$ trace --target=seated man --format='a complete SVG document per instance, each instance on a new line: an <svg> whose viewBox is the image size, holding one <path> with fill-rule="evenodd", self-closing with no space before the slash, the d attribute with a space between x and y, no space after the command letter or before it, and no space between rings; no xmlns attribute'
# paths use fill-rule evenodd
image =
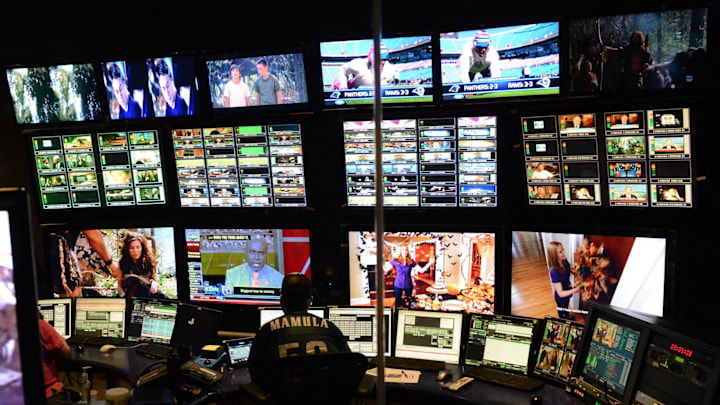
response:
<svg viewBox="0 0 720 405"><path fill-rule="evenodd" d="M69 346L65 340L48 322L44 320L42 314L38 312L39 316L39 326L43 358L43 367L45 384L46 398L52 397L63 400L79 401L80 395L76 392L65 389L63 384L58 379L58 371L56 363L66 359L70 356L71 351Z"/></svg>
<svg viewBox="0 0 720 405"><path fill-rule="evenodd" d="M310 280L304 275L300 273L292 273L285 276L282 285L280 302L285 315L265 324L257 333L249 355L249 371L254 382L264 389L267 389L267 382L263 381L269 364L275 360L289 356L322 353L350 352L346 339L339 330L332 322L309 314L307 310L312 301L312 286Z"/></svg>

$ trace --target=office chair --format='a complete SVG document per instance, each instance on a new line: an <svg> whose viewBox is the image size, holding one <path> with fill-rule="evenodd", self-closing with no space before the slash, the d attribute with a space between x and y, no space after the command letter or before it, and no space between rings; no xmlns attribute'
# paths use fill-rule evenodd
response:
<svg viewBox="0 0 720 405"><path fill-rule="evenodd" d="M324 353L315 355L293 356L279 359L271 363L264 376L266 398L261 395L252 395L263 403L276 405L283 404L330 404L334 405L349 404L356 395L358 386L366 371L368 364L367 359L364 355L357 353Z"/></svg>

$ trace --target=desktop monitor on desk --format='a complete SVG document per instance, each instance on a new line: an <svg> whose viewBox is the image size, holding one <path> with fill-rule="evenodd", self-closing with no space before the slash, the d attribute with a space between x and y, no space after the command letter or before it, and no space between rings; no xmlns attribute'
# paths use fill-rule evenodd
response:
<svg viewBox="0 0 720 405"><path fill-rule="evenodd" d="M260 327L264 326L267 323L283 316L284 312L281 308L275 307L268 308L259 308L260 322ZM307 312L318 317L323 318L325 317L325 308L309 308Z"/></svg>
<svg viewBox="0 0 720 405"><path fill-rule="evenodd" d="M130 303L129 319L128 324L128 341L135 342L143 342L169 344L171 340L173 333L177 312L178 303L174 301L142 298L133 298Z"/></svg>
<svg viewBox="0 0 720 405"><path fill-rule="evenodd" d="M77 298L75 302L75 336L82 337L100 337L121 338L125 338L125 320L126 300L123 298Z"/></svg>
<svg viewBox="0 0 720 405"><path fill-rule="evenodd" d="M397 329L395 349L395 357L424 360L438 361L453 364L459 364L463 326L463 313L423 311L400 309L397 314Z"/></svg>
<svg viewBox="0 0 720 405"><path fill-rule="evenodd" d="M590 309L583 336L572 373L574 377L570 379L570 384L576 391L581 391L585 398L593 397L599 400L611 399L625 403L630 403L648 340L651 333L647 323L640 319L614 310L608 306L593 304Z"/></svg>
<svg viewBox="0 0 720 405"><path fill-rule="evenodd" d="M538 323L537 319L508 316L471 314L469 326L466 331L467 339L467 347L464 360L464 365L471 366L489 367L527 376L532 352L532 347L535 330Z"/></svg>
<svg viewBox="0 0 720 405"><path fill-rule="evenodd" d="M348 341L348 345L352 351L361 353L369 357L373 357L377 356L376 321L376 312L375 308L341 308L333 307L328 309L328 319L339 328ZM385 355L390 356L392 352L392 312L390 308L385 307L383 312L384 324L384 341Z"/></svg>
<svg viewBox="0 0 720 405"><path fill-rule="evenodd" d="M44 299L38 300L38 309L42 315L44 320L54 327L61 336L66 339L72 336L73 317L72 316L72 298L61 298L59 299Z"/></svg>

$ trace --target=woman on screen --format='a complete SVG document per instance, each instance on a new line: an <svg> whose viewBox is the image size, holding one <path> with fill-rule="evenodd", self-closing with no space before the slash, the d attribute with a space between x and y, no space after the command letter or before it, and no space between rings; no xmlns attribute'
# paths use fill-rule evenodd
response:
<svg viewBox="0 0 720 405"><path fill-rule="evenodd" d="M400 256L393 258L391 262L386 262L384 268L386 276L394 268L396 271L396 276L394 284L395 308L405 307L410 308L410 298L412 297L413 285L411 274L412 270L417 273L426 272L435 261L433 256L424 267L420 267L410 256L407 245L403 245L400 249ZM405 297L401 297L404 291Z"/></svg>
<svg viewBox="0 0 720 405"><path fill-rule="evenodd" d="M129 297L133 297L137 296L142 297L166 298L160 291L158 280L157 263L148 241L144 236L138 233L128 231L125 235L119 263L120 273L115 275L118 280L118 285L122 296Z"/></svg>
<svg viewBox="0 0 720 405"><path fill-rule="evenodd" d="M550 277L553 289L559 317L563 319L574 319L568 309L571 296L579 290L579 286L571 288L570 279L570 265L567 259L563 245L555 240L548 243L547 252L547 258L549 266Z"/></svg>

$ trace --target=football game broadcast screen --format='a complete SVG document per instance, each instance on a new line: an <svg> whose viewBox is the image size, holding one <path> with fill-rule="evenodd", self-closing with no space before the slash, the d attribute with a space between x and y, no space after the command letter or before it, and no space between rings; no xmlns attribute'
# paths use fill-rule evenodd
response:
<svg viewBox="0 0 720 405"><path fill-rule="evenodd" d="M53 287L54 293L61 297L141 297L177 299L176 262L173 227L103 229L51 228L44 228L47 246L47 267L52 274Z"/></svg>
<svg viewBox="0 0 720 405"><path fill-rule="evenodd" d="M29 124L66 122L77 121L94 121L102 118L100 102L97 93L95 72L92 64L70 64L57 66L12 68L6 70L6 75L15 113L15 117L18 124Z"/></svg>
<svg viewBox="0 0 720 405"><path fill-rule="evenodd" d="M384 305L400 308L425 309L439 311L464 311L470 313L493 313L495 300L495 234L475 232L386 232L384 238L384 254L385 262L382 269L387 284L394 287L385 289ZM351 306L374 306L377 299L375 282L376 278L377 244L374 232L350 231L348 235L350 302Z"/></svg>
<svg viewBox="0 0 720 405"><path fill-rule="evenodd" d="M244 304L279 304L281 286L285 274L298 272L310 277L310 249L309 230L305 229L185 229L185 235L190 296L190 301Z"/></svg>
<svg viewBox="0 0 720 405"><path fill-rule="evenodd" d="M709 84L707 50L707 40L708 8L670 10L636 14L586 18L570 20L568 25L569 37L569 52L570 94L605 93L639 91L655 91L665 89L701 89Z"/></svg>
<svg viewBox="0 0 720 405"><path fill-rule="evenodd" d="M382 38L380 51L382 98L385 103L433 102L432 88L433 82L431 36L413 36L411 37ZM373 66L374 48L372 39L320 42L323 88L323 96L326 106L340 106L352 104L371 104L374 96L374 81Z"/></svg>
<svg viewBox="0 0 720 405"><path fill-rule="evenodd" d="M584 323L591 301L657 316L663 316L666 272L666 239L661 237L621 236L520 231L512 231L512 279L511 314L539 318L550 316Z"/></svg>
<svg viewBox="0 0 720 405"><path fill-rule="evenodd" d="M300 104L308 102L305 67L302 53L287 53L244 57L229 55L206 60L212 107L216 110L279 105Z"/></svg>
<svg viewBox="0 0 720 405"><path fill-rule="evenodd" d="M440 33L440 50L443 100L458 100L493 97L502 97L559 94L560 80L560 69L559 22L554 22L541 23Z"/></svg>

